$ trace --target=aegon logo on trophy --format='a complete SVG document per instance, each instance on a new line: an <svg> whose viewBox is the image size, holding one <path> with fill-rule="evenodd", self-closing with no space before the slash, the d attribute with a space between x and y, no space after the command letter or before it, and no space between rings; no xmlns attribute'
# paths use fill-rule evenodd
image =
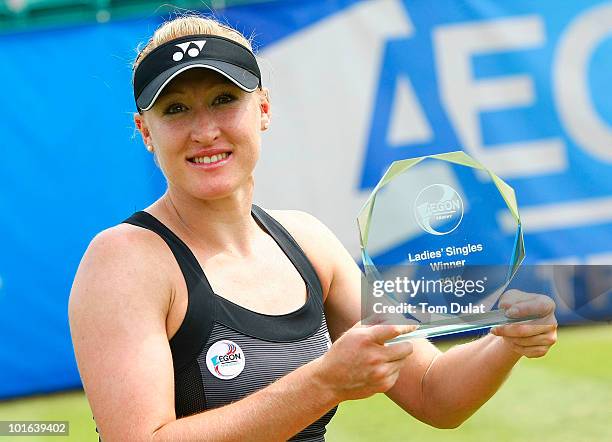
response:
<svg viewBox="0 0 612 442"><path fill-rule="evenodd" d="M416 199L414 205L414 212L418 225L426 232L435 235L444 235L449 233L456 229L463 219L464 209L463 202L458 193L450 186L443 184L432 184L421 190Z"/></svg>

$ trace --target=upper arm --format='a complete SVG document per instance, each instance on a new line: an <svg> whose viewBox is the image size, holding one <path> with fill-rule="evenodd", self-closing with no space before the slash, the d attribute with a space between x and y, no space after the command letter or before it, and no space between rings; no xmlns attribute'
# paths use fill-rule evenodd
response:
<svg viewBox="0 0 612 442"><path fill-rule="evenodd" d="M324 284L325 313L332 340L336 339L361 319L361 271L350 254L338 239L324 224L314 217L303 212L293 212L294 220L291 232L307 254ZM387 396L412 415L423 420L423 398L421 394L421 381L432 361L441 352L425 338L413 341L414 350L407 360L394 387L386 392ZM291 224L292 220L286 220Z"/></svg>
<svg viewBox="0 0 612 442"><path fill-rule="evenodd" d="M71 291L69 303L69 320L74 349L83 385L101 435L105 442L116 440L149 440L156 429L174 419L173 367L165 326L171 288L155 245L142 239L144 234L131 227L119 226L103 232L94 238L80 264Z"/></svg>

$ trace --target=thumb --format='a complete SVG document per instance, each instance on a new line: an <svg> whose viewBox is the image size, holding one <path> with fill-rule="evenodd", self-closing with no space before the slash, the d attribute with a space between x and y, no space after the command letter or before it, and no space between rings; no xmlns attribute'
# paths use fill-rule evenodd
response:
<svg viewBox="0 0 612 442"><path fill-rule="evenodd" d="M547 297L543 296L541 298L518 302L510 306L506 311L506 316L510 318L515 318L517 319L525 317L538 318L543 318L554 312L555 304L553 300Z"/></svg>

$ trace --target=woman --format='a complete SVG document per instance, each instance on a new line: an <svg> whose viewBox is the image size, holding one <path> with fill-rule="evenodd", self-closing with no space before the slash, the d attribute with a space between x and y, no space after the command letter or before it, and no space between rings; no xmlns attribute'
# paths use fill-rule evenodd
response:
<svg viewBox="0 0 612 442"><path fill-rule="evenodd" d="M535 325L505 325L483 338L442 353L425 339L386 346L385 341L414 329L410 326L360 324L360 272L353 260L334 235L312 216L296 211L264 210L252 204L253 172L260 153L260 133L270 127L271 105L249 42L242 35L208 18L182 17L162 25L135 61L134 88L137 109L134 120L148 150L153 153L168 182L167 192L151 206L94 237L80 265L70 297L69 316L76 357L86 393L103 440L324 440L325 427L340 402L384 392L407 412L426 423L441 428L456 427L489 399L521 356L536 357L544 355L557 338L553 302L547 297L513 291L505 294L502 305L518 317L537 314L543 318Z"/></svg>

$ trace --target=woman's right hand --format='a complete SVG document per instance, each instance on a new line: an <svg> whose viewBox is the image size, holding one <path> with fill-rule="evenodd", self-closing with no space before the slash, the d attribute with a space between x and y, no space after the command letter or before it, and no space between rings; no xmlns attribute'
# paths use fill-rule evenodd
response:
<svg viewBox="0 0 612 442"><path fill-rule="evenodd" d="M328 352L319 359L320 377L329 389L334 392L339 402L346 400L365 398L380 392L386 392L395 384L405 360L409 357L413 350L412 342L403 342L385 346L385 342L395 337L415 330L418 326L412 325L399 325L379 324L368 326L357 323L334 342Z"/></svg>

